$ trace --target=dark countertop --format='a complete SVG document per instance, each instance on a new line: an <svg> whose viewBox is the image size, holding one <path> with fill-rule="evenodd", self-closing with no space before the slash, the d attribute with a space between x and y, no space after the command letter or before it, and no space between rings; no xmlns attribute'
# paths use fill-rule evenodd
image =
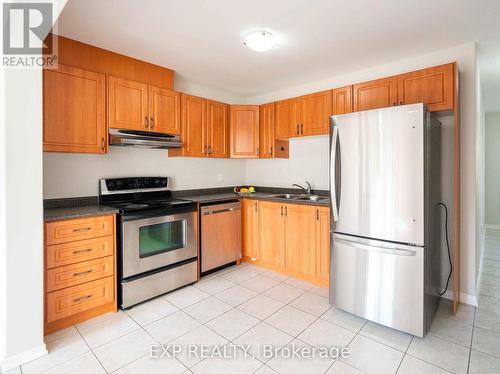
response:
<svg viewBox="0 0 500 374"><path fill-rule="evenodd" d="M310 201L274 198L274 195L286 193L300 193L300 190L272 188L266 187L256 187L257 191L260 189L265 191L241 195L231 192L231 188L218 188L195 190L172 191L172 196L176 198L188 200L201 204L208 203L219 202L244 198L271 201L294 204L298 204L330 207L329 195L324 195L326 191L313 191L313 194L317 192L321 195L321 200L317 201ZM118 210L112 207L99 205L97 196L57 199L48 199L44 201L44 221L46 222L69 219L118 213Z"/></svg>
<svg viewBox="0 0 500 374"><path fill-rule="evenodd" d="M209 203L244 198L270 201L294 204L310 205L321 206L330 206L330 199L326 196L318 201L310 201L287 199L273 197L280 193L273 193L257 192L250 194L237 194L228 192L230 193L207 194L195 195L186 195L181 197L182 199L189 200L202 204L203 203Z"/></svg>
<svg viewBox="0 0 500 374"><path fill-rule="evenodd" d="M44 209L44 221L47 222L68 219L81 218L90 216L107 215L111 214L118 213L117 209L111 207L94 204L95 205L76 206L54 207Z"/></svg>

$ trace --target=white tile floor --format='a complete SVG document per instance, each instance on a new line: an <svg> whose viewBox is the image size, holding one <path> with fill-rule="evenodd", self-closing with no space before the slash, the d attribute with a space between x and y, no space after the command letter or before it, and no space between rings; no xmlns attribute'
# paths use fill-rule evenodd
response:
<svg viewBox="0 0 500 374"><path fill-rule="evenodd" d="M381 326L333 308L328 303L328 290L286 276L247 264L232 267L209 276L193 286L187 287L127 311L102 316L45 337L49 354L8 373L185 373L353 373L400 373L404 374L431 373L500 373L500 255L500 233L488 232L487 243L483 268L483 285L478 308L462 305L457 316L451 316L451 303L443 299L429 334L421 339ZM168 344L208 344L230 350L236 345L248 345L251 356L245 356L241 348L236 348L236 359L188 357L185 352L169 358L150 359L151 344ZM349 346L352 357L335 361L330 358L299 359L265 358L260 350L263 343L280 347L303 346Z"/></svg>

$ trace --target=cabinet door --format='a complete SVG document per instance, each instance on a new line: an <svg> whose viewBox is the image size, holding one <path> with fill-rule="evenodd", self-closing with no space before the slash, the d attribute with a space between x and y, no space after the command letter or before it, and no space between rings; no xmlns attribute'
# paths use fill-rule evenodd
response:
<svg viewBox="0 0 500 374"><path fill-rule="evenodd" d="M259 235L260 259L263 261L277 266L284 267L285 263L284 230L284 206L279 203L264 201L260 201L258 206L259 210Z"/></svg>
<svg viewBox="0 0 500 374"><path fill-rule="evenodd" d="M133 130L149 131L148 85L146 84L109 76L108 79L108 105L109 127Z"/></svg>
<svg viewBox="0 0 500 374"><path fill-rule="evenodd" d="M442 111L454 109L454 64L448 64L403 74L398 77L398 101L400 105L418 103L422 102L426 104L429 111Z"/></svg>
<svg viewBox="0 0 500 374"><path fill-rule="evenodd" d="M302 96L299 98L300 108L300 125L299 134L305 136L327 134L329 133L329 119L332 114L332 90L325 91Z"/></svg>
<svg viewBox="0 0 500 374"><path fill-rule="evenodd" d="M268 103L260 106L259 120L260 124L259 135L260 158L273 158L274 134L274 103Z"/></svg>
<svg viewBox="0 0 500 374"><path fill-rule="evenodd" d="M354 111L360 111L388 107L397 105L397 77L391 77L357 84L353 86L354 94Z"/></svg>
<svg viewBox="0 0 500 374"><path fill-rule="evenodd" d="M199 97L183 94L181 94L182 126L183 155L195 157L206 157L208 150L206 139L206 110L207 100Z"/></svg>
<svg viewBox="0 0 500 374"><path fill-rule="evenodd" d="M259 258L259 212L258 214L259 207L259 203L257 200L244 199L242 200L243 226L243 256L255 259Z"/></svg>
<svg viewBox="0 0 500 374"><path fill-rule="evenodd" d="M57 70L43 70L43 151L58 152L97 153L106 153L107 133L105 113L105 75L60 65Z"/></svg>
<svg viewBox="0 0 500 374"><path fill-rule="evenodd" d="M299 123L300 117L299 119L300 110L299 103L297 98L293 98L291 99L283 100L275 102L275 124L276 138L283 139L299 136L300 128Z"/></svg>
<svg viewBox="0 0 500 374"><path fill-rule="evenodd" d="M318 207L316 210L316 277L327 280L329 280L330 270L330 209L326 207Z"/></svg>
<svg viewBox="0 0 500 374"><path fill-rule="evenodd" d="M285 255L286 253L285 264L285 268L307 275L315 275L315 239L316 231L315 206L292 204L285 204Z"/></svg>
<svg viewBox="0 0 500 374"><path fill-rule="evenodd" d="M333 111L333 115L336 115L350 113L353 111L353 86L347 86L345 87L339 88L332 90Z"/></svg>
<svg viewBox="0 0 500 374"><path fill-rule="evenodd" d="M231 158L259 158L259 106L247 105L230 105L230 136Z"/></svg>
<svg viewBox="0 0 500 374"><path fill-rule="evenodd" d="M225 158L229 156L228 143L229 139L228 132L229 134L228 118L229 114L228 105L226 104L210 100L207 100L207 123L208 153L209 157L220 158Z"/></svg>
<svg viewBox="0 0 500 374"><path fill-rule="evenodd" d="M149 100L150 130L156 132L170 134L181 134L180 121L180 93L173 91L156 87L149 86Z"/></svg>

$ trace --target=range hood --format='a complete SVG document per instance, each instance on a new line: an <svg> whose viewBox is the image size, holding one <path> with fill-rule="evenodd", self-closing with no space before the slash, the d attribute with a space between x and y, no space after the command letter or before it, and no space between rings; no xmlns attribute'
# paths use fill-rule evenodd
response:
<svg viewBox="0 0 500 374"><path fill-rule="evenodd" d="M163 149L178 148L183 147L179 135L173 135L161 133L121 129L109 129L109 146L122 146L142 148Z"/></svg>

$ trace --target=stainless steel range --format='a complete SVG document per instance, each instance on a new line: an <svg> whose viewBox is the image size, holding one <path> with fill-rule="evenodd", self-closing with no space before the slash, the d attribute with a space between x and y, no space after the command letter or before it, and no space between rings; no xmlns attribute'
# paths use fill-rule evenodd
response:
<svg viewBox="0 0 500 374"><path fill-rule="evenodd" d="M120 306L124 309L196 281L198 269L198 223L196 205L190 201L172 198L168 186L168 177L136 177L130 178L100 179L100 203L120 209L117 224L118 238L118 265L119 275L118 294Z"/></svg>

